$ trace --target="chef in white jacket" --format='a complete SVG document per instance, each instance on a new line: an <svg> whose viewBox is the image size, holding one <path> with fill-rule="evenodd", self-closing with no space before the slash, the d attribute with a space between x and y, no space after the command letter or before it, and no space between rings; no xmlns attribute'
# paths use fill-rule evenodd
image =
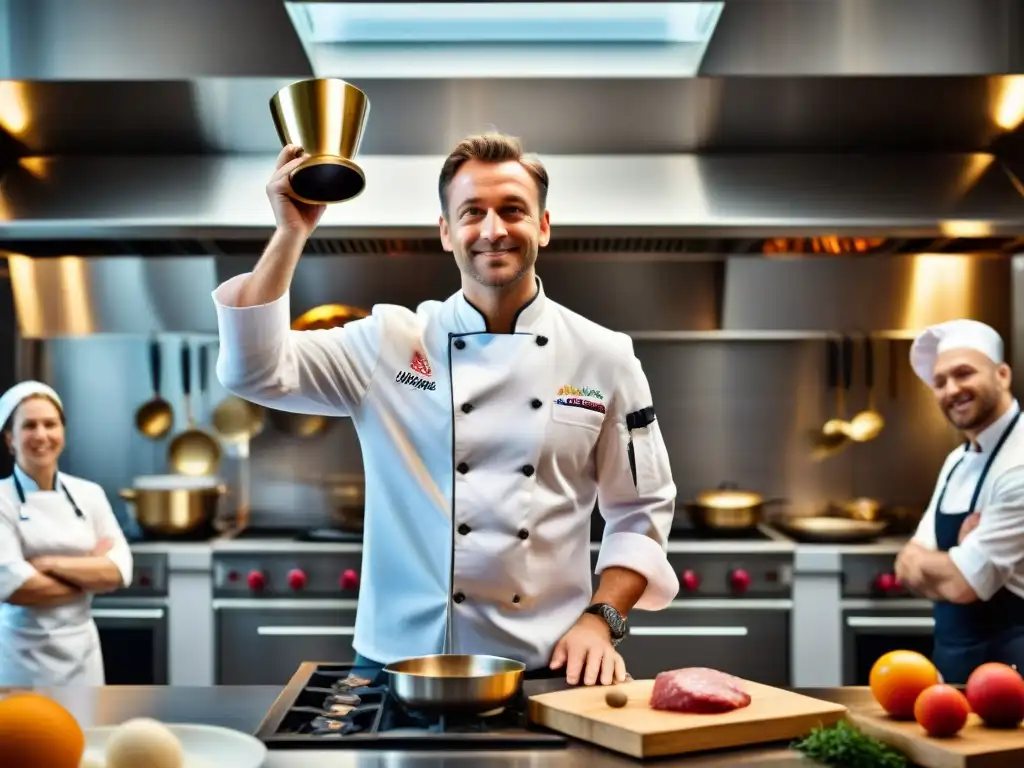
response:
<svg viewBox="0 0 1024 768"><path fill-rule="evenodd" d="M564 674L569 683L606 684L625 679L626 669L615 647L625 634L630 610L662 610L678 593L678 580L665 555L676 490L648 384L628 336L600 327L548 298L534 268L539 249L549 243L548 176L541 162L524 155L518 141L498 134L462 140L440 171L440 238L460 269L463 289L443 301L426 301L415 309L376 304L370 316L337 329L292 332L288 289L300 255L324 208L294 202L288 195L288 175L301 159L301 148L284 148L267 189L278 226L255 270L228 280L214 292L221 341L217 372L225 388L252 401L287 411L351 417L360 437L366 478L364 550L354 644L360 663L380 665L404 658L444 652L496 654L525 662L528 675ZM599 587L592 589L589 531L595 499L607 524L597 564Z"/></svg>
<svg viewBox="0 0 1024 768"><path fill-rule="evenodd" d="M933 660L946 682L963 684L978 665L995 661L1024 668L1024 425L1020 425L1021 408L1011 392L1011 370L1004 360L1002 339L994 329L980 322L964 319L939 324L923 330L911 347L911 366L924 383L930 387L947 420L964 434L965 442L950 453L941 469L933 497L912 540L903 548L896 562L896 576L911 590L934 601L933 613L935 622Z"/></svg>
<svg viewBox="0 0 1024 768"><path fill-rule="evenodd" d="M28 381L15 385L0 397L0 418L7 446L16 461L12 476L0 481L0 686L38 687L61 686L100 686L106 683L97 627L91 615L92 595L130 584L133 565L131 553L103 489L95 483L56 471L65 440L65 418L61 401L54 389L40 382Z"/></svg>

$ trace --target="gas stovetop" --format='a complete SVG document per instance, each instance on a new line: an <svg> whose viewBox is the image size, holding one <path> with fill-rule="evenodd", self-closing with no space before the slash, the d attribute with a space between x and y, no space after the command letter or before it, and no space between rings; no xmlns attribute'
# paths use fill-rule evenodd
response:
<svg viewBox="0 0 1024 768"><path fill-rule="evenodd" d="M526 699L523 694L499 712L486 715L427 715L407 710L388 693L386 672L371 678L362 676L354 665L308 662L302 664L274 703L255 734L269 749L465 749L535 749L567 746L568 738L531 725L528 721Z"/></svg>

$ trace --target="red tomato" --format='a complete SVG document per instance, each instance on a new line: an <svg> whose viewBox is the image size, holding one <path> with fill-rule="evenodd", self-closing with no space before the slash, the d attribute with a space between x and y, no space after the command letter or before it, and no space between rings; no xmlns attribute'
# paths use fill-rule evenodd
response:
<svg viewBox="0 0 1024 768"><path fill-rule="evenodd" d="M872 694L876 700L888 714L897 719L909 719L913 717L915 702L921 692L928 688L941 682L941 678L936 668L928 658L919 653L906 650L897 650L885 654L876 661L870 672L869 683Z"/></svg>
<svg viewBox="0 0 1024 768"><path fill-rule="evenodd" d="M968 679L965 689L966 698L974 712L978 714L987 726L994 728L1016 728L1024 719L1024 680L1016 670L1008 665L997 663L986 663L975 669Z"/></svg>
<svg viewBox="0 0 1024 768"><path fill-rule="evenodd" d="M957 689L949 685L939 684L927 688L917 697L914 707L914 718L925 730L929 736L936 738L950 737L958 733L966 724L970 710L967 698Z"/></svg>

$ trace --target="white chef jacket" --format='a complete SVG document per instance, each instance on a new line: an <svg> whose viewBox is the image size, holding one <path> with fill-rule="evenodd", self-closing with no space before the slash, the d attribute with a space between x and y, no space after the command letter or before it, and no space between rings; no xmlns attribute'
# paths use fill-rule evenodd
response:
<svg viewBox="0 0 1024 768"><path fill-rule="evenodd" d="M607 523L596 572L618 565L642 573L649 582L636 608L660 610L676 596L679 582L665 555L676 491L647 382L628 336L602 328L545 297L540 280L536 297L518 313L513 334L487 334L484 318L459 291L445 301L426 301L414 311L395 305L375 305L371 315L336 329L291 332L289 294L265 306L235 307L243 274L219 285L213 295L219 322L218 378L228 390L251 401L286 411L351 417L360 438L366 479L363 563L354 641L356 651L379 663L438 652L495 654L524 661L528 668L546 667L555 645L591 601L590 518L596 499Z"/></svg>
<svg viewBox="0 0 1024 768"><path fill-rule="evenodd" d="M989 600L1002 586L1024 598L1024 418L1022 418L1001 449L988 473L975 510L981 513L978 527L959 545L950 549L948 554L967 582L982 600ZM937 548L935 528L936 502L947 477L949 481L941 513L956 514L968 511L973 493L985 465L1002 435L1020 409L1015 399L1007 412L977 436L979 451L963 445L952 450L942 467L934 493L913 538L931 551ZM950 478L951 470L960 458L964 458Z"/></svg>
<svg viewBox="0 0 1024 768"><path fill-rule="evenodd" d="M92 595L86 594L77 601L54 607L13 605L6 602L36 571L26 560L45 555L87 556L102 538L113 539L114 547L107 555L116 565L126 586L130 585L133 571L132 554L103 489L95 482L58 472L58 486L55 491L40 492L37 484L16 465L14 469L25 493L26 503L22 507L11 477L0 480L0 686L103 685L105 681L97 629L91 615ZM85 518L78 518L62 489L67 490Z"/></svg>

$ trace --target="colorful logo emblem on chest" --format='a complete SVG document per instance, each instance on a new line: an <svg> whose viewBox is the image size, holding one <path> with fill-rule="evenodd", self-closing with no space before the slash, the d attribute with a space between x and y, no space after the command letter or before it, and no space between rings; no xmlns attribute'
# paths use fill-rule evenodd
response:
<svg viewBox="0 0 1024 768"><path fill-rule="evenodd" d="M557 392L555 404L558 405L583 408L605 414L606 408L603 402L604 396L600 390L589 387L578 387L570 385L563 385Z"/></svg>
<svg viewBox="0 0 1024 768"><path fill-rule="evenodd" d="M432 375L432 371L428 361L420 352L414 352L409 366L412 371L399 371L395 379L397 383L403 384L416 389L432 391L436 390L436 383L428 380Z"/></svg>

